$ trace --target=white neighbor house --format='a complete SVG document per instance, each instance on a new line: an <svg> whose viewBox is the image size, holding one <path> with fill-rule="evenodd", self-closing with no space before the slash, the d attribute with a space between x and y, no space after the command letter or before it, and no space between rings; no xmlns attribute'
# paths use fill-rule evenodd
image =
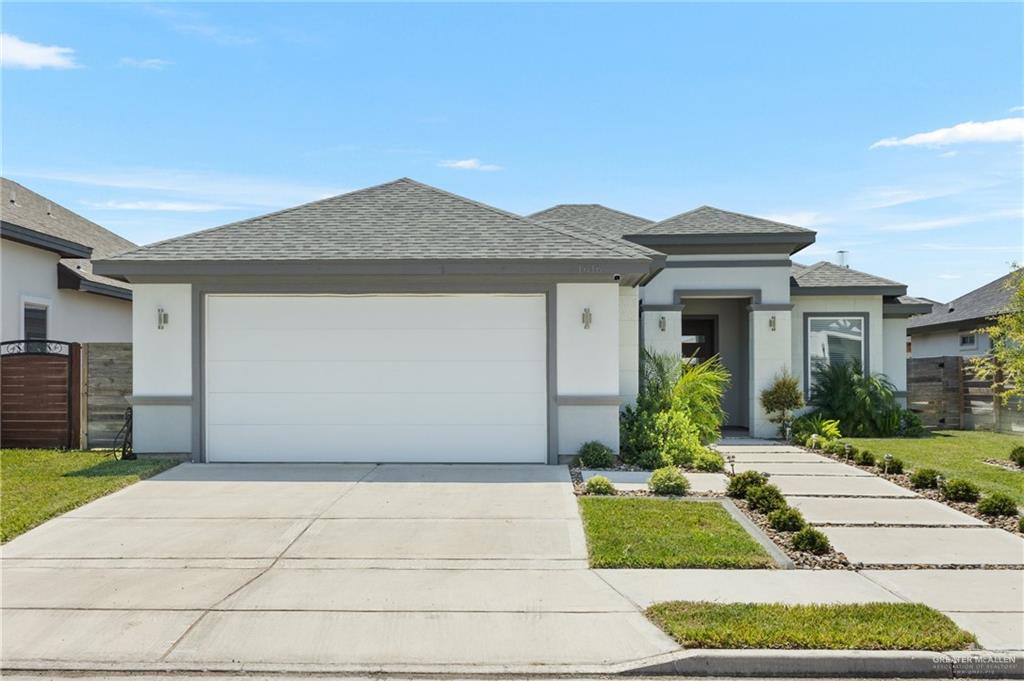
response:
<svg viewBox="0 0 1024 681"><path fill-rule="evenodd" d="M991 341L988 335L980 330L990 325L993 319L1007 309L1012 293L1007 285L1014 273L1009 273L946 304L935 303L928 314L914 317L908 326L908 334L911 339L911 358L922 358L950 356L972 357L986 354L991 348Z"/></svg>
<svg viewBox="0 0 1024 681"><path fill-rule="evenodd" d="M656 223L595 205L558 206L525 218L406 179L400 180L144 247L94 264L97 272L132 282L134 293L134 445L138 452L188 452L195 461L352 461L557 462L591 438L617 447L619 406L636 398L640 343L656 351L703 356L720 353L735 379L726 403L731 425L768 438L776 433L759 406L758 394L783 369L805 378L812 358L840 361L857 358L904 389L906 317L926 310L905 297L905 285L826 263L801 268L789 259L816 238L811 230L705 207Z"/></svg>
<svg viewBox="0 0 1024 681"><path fill-rule="evenodd" d="M0 178L0 238L0 341L49 339L70 342L130 342L132 337L131 312L132 291L128 283L94 274L91 259L110 256L137 246L133 243L8 179Z"/></svg>

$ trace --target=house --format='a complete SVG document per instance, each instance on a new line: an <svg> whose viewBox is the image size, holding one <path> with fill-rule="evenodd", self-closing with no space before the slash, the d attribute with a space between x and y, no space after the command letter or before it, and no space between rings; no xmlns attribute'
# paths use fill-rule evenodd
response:
<svg viewBox="0 0 1024 681"><path fill-rule="evenodd" d="M314 461L557 462L592 438L618 446L618 410L637 396L640 347L700 357L720 352L735 375L727 406L734 424L762 437L776 432L761 410L756 396L784 368L805 377L810 360L859 358L873 371L889 371L902 391L906 317L921 310L903 301L905 285L826 263L794 267L789 257L815 240L811 230L705 207L656 223L598 206L559 206L526 218L404 178L399 180L147 246L93 264L97 273L131 282L134 295L134 445L138 452L189 452L195 461Z"/></svg>
<svg viewBox="0 0 1024 681"><path fill-rule="evenodd" d="M953 356L969 357L986 354L991 348L990 336L980 330L992 323L993 319L1006 310L1013 292L1008 285L1015 273L1009 273L946 304L936 303L928 313L913 318L908 325L908 334L911 339L911 358Z"/></svg>
<svg viewBox="0 0 1024 681"><path fill-rule="evenodd" d="M132 336L131 287L126 282L95 274L91 261L137 247L133 243L11 180L0 178L0 238L0 285L2 292L0 341L51 339L69 342L130 342Z"/></svg>

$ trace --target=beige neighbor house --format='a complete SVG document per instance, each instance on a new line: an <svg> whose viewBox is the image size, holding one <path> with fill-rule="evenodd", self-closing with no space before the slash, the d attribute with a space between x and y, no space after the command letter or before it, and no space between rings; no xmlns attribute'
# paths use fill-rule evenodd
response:
<svg viewBox="0 0 1024 681"><path fill-rule="evenodd" d="M0 305L0 341L49 339L70 342L130 342L132 337L131 284L95 274L92 268L92 260L135 248L135 244L90 221L11 180L0 178Z"/></svg>
<svg viewBox="0 0 1024 681"><path fill-rule="evenodd" d="M720 354L735 377L726 402L731 425L762 437L776 434L759 405L758 395L781 371L790 370L806 382L812 361L861 361L871 372L885 372L904 391L906 318L927 310L906 297L905 285L827 263L799 266L790 257L815 241L814 231L706 206L657 223L596 205L561 205L525 218L406 178L147 246L94 263L95 272L132 283L134 296L134 445L138 452L187 452L196 461L557 462L593 438L618 448L618 411L637 397L640 346L684 356Z"/></svg>

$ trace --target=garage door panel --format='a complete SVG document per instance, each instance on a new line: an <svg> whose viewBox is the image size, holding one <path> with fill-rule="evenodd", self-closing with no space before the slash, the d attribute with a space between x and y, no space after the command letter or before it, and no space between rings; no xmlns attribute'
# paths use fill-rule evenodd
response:
<svg viewBox="0 0 1024 681"><path fill-rule="evenodd" d="M309 426L288 430L272 426L240 426L216 425L207 427L208 449L217 453L216 460L228 462L291 461L456 462L478 462L537 463L536 452L545 450L547 434L545 426L434 426L407 426L389 427L385 436L379 426Z"/></svg>
<svg viewBox="0 0 1024 681"><path fill-rule="evenodd" d="M332 329L467 329L479 327L481 320L486 320L488 328L504 329L527 328L544 329L544 298L536 295L502 295L501 315L494 315L494 296L484 295L438 296L374 296L346 296L344 310L339 309L336 296L219 296L211 298L208 307L211 316L216 316L218 327L224 329L268 330L277 328Z"/></svg>
<svg viewBox="0 0 1024 681"><path fill-rule="evenodd" d="M543 361L508 361L500 363L476 362L444 362L420 363L385 361L367 362L332 361L328 362L307 362L286 360L263 362L210 362L207 367L207 384L220 392L295 392L298 385L304 393L334 393L338 392L367 393L383 390L390 392L411 393L423 392L518 393L532 392L543 397L546 393L546 378Z"/></svg>
<svg viewBox="0 0 1024 681"><path fill-rule="evenodd" d="M342 356L351 361L376 361L392 359L410 362L455 361L500 361L504 358L529 359L543 359L545 352L545 331L540 329L439 329L386 331L367 329L276 329L245 332L245 343L239 344L239 330L214 329L207 337L207 355L210 361L250 361L274 359L332 360Z"/></svg>
<svg viewBox="0 0 1024 681"><path fill-rule="evenodd" d="M213 393L208 396L208 414L211 422L224 425L258 423L262 425L387 425L424 425L428 426L471 423L479 425L542 426L546 423L546 403L534 393L501 395L497 400L495 394L449 393L389 394L304 394L290 395L282 401L280 394L229 394Z"/></svg>
<svg viewBox="0 0 1024 681"><path fill-rule="evenodd" d="M345 296L211 296L207 298L205 350L205 431L207 458L213 461L410 461L543 462L547 455L547 358L546 305L544 295Z"/></svg>

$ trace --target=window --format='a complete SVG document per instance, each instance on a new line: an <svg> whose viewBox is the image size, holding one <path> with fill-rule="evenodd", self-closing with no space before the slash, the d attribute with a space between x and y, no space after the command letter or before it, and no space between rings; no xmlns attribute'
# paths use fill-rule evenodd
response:
<svg viewBox="0 0 1024 681"><path fill-rule="evenodd" d="M815 316L806 318L807 330L807 346L805 350L807 364L808 388L813 381L813 368L819 364L846 364L855 362L862 367L866 366L865 341L866 318L862 316L837 316L833 317Z"/></svg>
<svg viewBox="0 0 1024 681"><path fill-rule="evenodd" d="M959 334L959 348L962 350L976 349L977 345L976 333L970 332L972 333L963 333Z"/></svg>
<svg viewBox="0 0 1024 681"><path fill-rule="evenodd" d="M29 340L46 340L48 331L47 324L48 311L45 306L31 305L24 305L24 339Z"/></svg>

